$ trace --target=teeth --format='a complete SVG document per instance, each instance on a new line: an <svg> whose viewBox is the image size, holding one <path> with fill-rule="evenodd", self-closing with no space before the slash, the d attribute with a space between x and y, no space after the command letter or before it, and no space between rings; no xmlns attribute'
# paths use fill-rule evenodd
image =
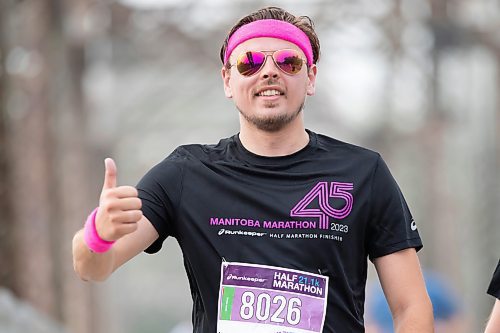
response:
<svg viewBox="0 0 500 333"><path fill-rule="evenodd" d="M281 93L279 91L275 90L265 90L261 92L257 95L262 96L268 96L281 95Z"/></svg>

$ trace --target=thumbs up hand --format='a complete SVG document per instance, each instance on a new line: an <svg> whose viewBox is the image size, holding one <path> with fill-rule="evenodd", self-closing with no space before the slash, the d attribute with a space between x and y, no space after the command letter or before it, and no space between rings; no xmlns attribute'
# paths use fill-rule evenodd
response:
<svg viewBox="0 0 500 333"><path fill-rule="evenodd" d="M138 192L136 188L132 186L117 186L117 170L115 162L110 157L105 160L105 173L104 182L99 202L99 206L95 221L97 232L100 238L107 241L113 241L133 232L137 229L137 224L143 216L141 209L142 203L138 196Z"/></svg>

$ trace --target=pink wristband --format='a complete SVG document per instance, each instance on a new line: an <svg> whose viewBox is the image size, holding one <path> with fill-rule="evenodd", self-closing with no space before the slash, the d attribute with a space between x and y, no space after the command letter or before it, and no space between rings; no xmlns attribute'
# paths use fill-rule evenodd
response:
<svg viewBox="0 0 500 333"><path fill-rule="evenodd" d="M84 240L90 250L94 252L101 253L108 251L116 241L108 241L104 240L98 235L95 224L95 220L98 208L97 206L91 213L88 217L85 224L84 231Z"/></svg>

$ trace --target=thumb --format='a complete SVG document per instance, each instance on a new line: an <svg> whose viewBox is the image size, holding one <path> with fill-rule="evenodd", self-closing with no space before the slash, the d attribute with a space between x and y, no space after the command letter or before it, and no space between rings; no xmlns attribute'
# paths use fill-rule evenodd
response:
<svg viewBox="0 0 500 333"><path fill-rule="evenodd" d="M111 158L106 158L104 162L105 162L105 175L104 180L103 189L110 189L116 187L117 183L116 180L116 176L117 170L116 165L113 159Z"/></svg>

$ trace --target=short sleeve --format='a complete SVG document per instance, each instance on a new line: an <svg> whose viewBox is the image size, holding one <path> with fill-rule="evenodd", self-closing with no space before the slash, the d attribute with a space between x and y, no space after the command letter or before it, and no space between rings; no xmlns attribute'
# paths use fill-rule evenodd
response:
<svg viewBox="0 0 500 333"><path fill-rule="evenodd" d="M370 260L408 248L415 248L418 252L422 247L422 243L418 232L417 227L399 187L382 158L379 156L373 173L370 203L370 213L367 231L367 249Z"/></svg>
<svg viewBox="0 0 500 333"><path fill-rule="evenodd" d="M495 298L500 299L500 259L495 270L487 292L489 294L492 296L497 297Z"/></svg>
<svg viewBox="0 0 500 333"><path fill-rule="evenodd" d="M144 215L152 224L159 234L159 238L144 251L150 253L158 252L161 248L164 240L169 236L175 236L175 229L174 225L182 187L182 179L183 169L179 160L179 155L177 149L171 155L147 172L137 185L137 189L142 203L142 211Z"/></svg>

